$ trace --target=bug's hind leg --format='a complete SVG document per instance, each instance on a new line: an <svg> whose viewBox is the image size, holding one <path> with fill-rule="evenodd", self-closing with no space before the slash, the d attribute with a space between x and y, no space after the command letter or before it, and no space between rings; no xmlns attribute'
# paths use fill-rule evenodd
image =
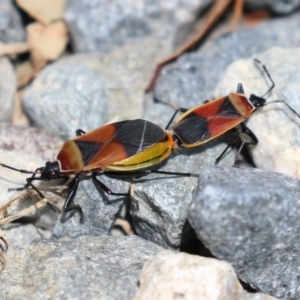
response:
<svg viewBox="0 0 300 300"><path fill-rule="evenodd" d="M96 188L100 188L102 190L107 194L111 195L118 196L130 197L135 206L135 210L139 210L139 205L137 200L132 196L130 192L126 193L118 193L114 192L103 183L96 177L97 175L97 173L93 173L92 175L92 179L94 184L96 187Z"/></svg>
<svg viewBox="0 0 300 300"><path fill-rule="evenodd" d="M83 223L83 212L81 206L77 204L71 205L72 201L73 201L77 191L79 183L79 175L76 175L73 183L71 187L67 197L64 204L63 208L64 212L73 211L71 210L76 210L79 212L80 216L80 222Z"/></svg>
<svg viewBox="0 0 300 300"><path fill-rule="evenodd" d="M254 133L243 123L241 123L241 133L245 134L244 135L244 138L243 138L240 146L235 156L234 163L233 167L238 167L238 158L245 144L246 145L255 145L258 143L258 139ZM248 137L252 140L251 141L247 141Z"/></svg>
<svg viewBox="0 0 300 300"><path fill-rule="evenodd" d="M235 136L234 137L217 159L216 158L215 164L218 164L220 161L225 155L229 148L231 148L235 143L239 136L243 133L244 137L238 150L235 156L233 166L236 167L238 166L238 158L245 144L246 145L256 145L258 142L258 140L254 133L243 123L241 123L239 127L235 128L236 132ZM248 136L249 138L250 136L251 142L247 141Z"/></svg>

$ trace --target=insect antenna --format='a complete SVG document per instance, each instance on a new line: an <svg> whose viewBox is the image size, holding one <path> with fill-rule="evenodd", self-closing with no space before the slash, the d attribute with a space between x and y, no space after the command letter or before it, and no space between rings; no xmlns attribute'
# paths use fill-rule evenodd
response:
<svg viewBox="0 0 300 300"><path fill-rule="evenodd" d="M37 174L40 172L35 171L31 171L20 169L15 168L5 164L1 163L0 162L0 166L2 166L2 167L10 169L21 173L30 174Z"/></svg>
<svg viewBox="0 0 300 300"><path fill-rule="evenodd" d="M291 111L300 119L300 114L296 112L296 110L291 107L285 100L275 100L265 103L265 105L264 106L275 103L282 103L286 105L290 110Z"/></svg>
<svg viewBox="0 0 300 300"><path fill-rule="evenodd" d="M258 59L254 58L254 62L255 62L261 66L264 72L265 72L272 84L270 88L260 97L263 98L270 93L274 89L275 85L275 84L272 78L265 65L261 63Z"/></svg>

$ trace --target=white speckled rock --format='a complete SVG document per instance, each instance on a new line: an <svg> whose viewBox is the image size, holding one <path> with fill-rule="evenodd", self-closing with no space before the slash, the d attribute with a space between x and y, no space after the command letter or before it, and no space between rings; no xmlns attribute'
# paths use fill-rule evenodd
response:
<svg viewBox="0 0 300 300"><path fill-rule="evenodd" d="M278 299L267 295L259 293L255 294L250 294L244 291L236 276L232 267L227 262L214 259L191 255L184 253L176 253L169 251L161 251L145 264L140 275L140 288L136 294L134 300L164 300L183 299L190 300L194 299L209 300L273 300Z"/></svg>
<svg viewBox="0 0 300 300"><path fill-rule="evenodd" d="M259 143L254 147L252 152L255 164L259 168L266 170L284 173L296 177L300 177L300 119L293 114L282 104L275 103L260 109L249 118L246 124L254 133L259 138ZM300 111L300 103L299 99L300 89L300 75L299 71L300 53L300 48L292 49L272 48L271 50L254 56L265 64L273 79L276 85L270 96L267 98L267 102L272 100L279 99L285 100L291 106L299 113ZM220 81L217 87L215 95L225 95L232 91L236 91L236 86L239 81L243 84L246 97L253 93L259 96L263 95L271 85L268 79L253 62L253 59L248 59L235 62L227 68Z"/></svg>
<svg viewBox="0 0 300 300"><path fill-rule="evenodd" d="M83 236L77 239L67 239L53 240L37 239L30 244L22 247L13 247L9 249L6 256L7 264L6 268L0 275L1 299L24 299L24 295L29 294L31 299L39 300L50 299L88 299L92 300L105 299L114 299L131 300L137 290L138 275L145 262L162 249L157 245L135 236L118 238L105 236L99 237Z"/></svg>

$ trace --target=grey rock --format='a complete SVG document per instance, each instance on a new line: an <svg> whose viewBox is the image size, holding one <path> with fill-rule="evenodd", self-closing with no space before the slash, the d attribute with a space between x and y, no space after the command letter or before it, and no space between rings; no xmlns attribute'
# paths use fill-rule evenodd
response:
<svg viewBox="0 0 300 300"><path fill-rule="evenodd" d="M275 103L266 106L256 112L247 120L246 124L254 133L257 137L259 141L258 145L251 148L252 152L252 156L257 167L261 169L279 172L296 177L300 177L300 121L299 117L295 115L283 104ZM300 80L299 69L296 62L300 60L300 48L283 49L275 47L261 54L254 56L258 59L267 67L275 83L275 87L270 95L267 96L267 103L279 99L284 100L294 109L299 113L300 109L299 95L300 91L299 84ZM266 75L262 73L262 67L254 64L253 58L248 60L238 61L229 66L224 73L223 77L219 83L216 90L216 94L221 95L227 94L235 88L235 83L239 81L243 84L246 95L249 97L251 93L261 96L267 91L271 84Z"/></svg>
<svg viewBox="0 0 300 300"><path fill-rule="evenodd" d="M245 3L245 7L248 9L258 10L262 9L266 9L281 15L290 13L294 11L300 7L300 1L298 0L287 0L289 1L283 0L278 0L274 1L270 0L262 0L264 1L258 0L246 0Z"/></svg>
<svg viewBox="0 0 300 300"><path fill-rule="evenodd" d="M187 177L168 175L152 174L136 180L134 187L134 196L139 202L139 210L132 216L134 225L137 233L148 240L152 241L167 248L179 249L182 239L190 239L193 235L192 230L186 222L188 210L192 199L192 194L193 190L196 185L197 177ZM179 172L197 174L205 168L215 163L216 158L219 156L226 146L219 138L213 141L195 148L185 149L180 149L174 152L166 162L159 166L159 170L174 172ZM175 111L161 104L156 104L147 112L146 119L151 116L151 120L160 125L165 127L170 118ZM234 160L234 153L230 152L221 162L222 165L232 165Z"/></svg>
<svg viewBox="0 0 300 300"><path fill-rule="evenodd" d="M32 224L24 224L20 225L16 224L11 224L11 226L2 231L2 236L4 236L9 245L9 248L24 247L29 244L34 240L38 238L46 238L44 239L50 238L51 234L51 232L47 230L41 229Z"/></svg>
<svg viewBox="0 0 300 300"><path fill-rule="evenodd" d="M88 131L95 128L108 121L107 116L107 104L104 92L104 84L100 75L93 70L79 63L76 65L76 59L63 59L53 64L48 66L39 74L31 85L25 90L22 101L24 108L36 125L44 129L55 136L64 140L75 136L75 131L79 128Z"/></svg>
<svg viewBox="0 0 300 300"><path fill-rule="evenodd" d="M237 273L238 277L258 290L280 298L299 299L300 295L300 290L298 282L299 272L299 217L300 202L299 191L299 181L295 179L282 174L252 169L217 167L212 167L203 171L200 175L198 184L189 213L189 221L196 232L198 237L211 251L216 257L231 263Z"/></svg>
<svg viewBox="0 0 300 300"><path fill-rule="evenodd" d="M80 217L79 213L75 211L72 213L62 213L54 229L53 236L56 237L60 237L65 236L73 238L82 235L99 235L108 234L115 220L117 213L119 212L124 201L129 200L125 197L108 195L101 189L97 189L89 176L81 176L81 180L73 203L80 205L83 211L84 223L80 223ZM101 175L97 178L114 192L119 193L126 193L129 191L130 183L125 180L110 178L104 175Z"/></svg>
<svg viewBox="0 0 300 300"><path fill-rule="evenodd" d="M6 121L11 121L12 117L14 99L14 95L16 91L16 77L12 66L10 62L7 57L1 57L0 60L0 105L1 107L0 122L3 121L8 122Z"/></svg>
<svg viewBox="0 0 300 300"><path fill-rule="evenodd" d="M244 291L232 267L227 262L214 259L191 255L184 253L176 253L169 251L162 251L157 254L145 264L141 272L139 282L140 282L139 289L134 298L136 300L160 300L158 299L170 300L178 298L187 299L216 300L274 300L276 299L266 294L258 293L249 293Z"/></svg>
<svg viewBox="0 0 300 300"><path fill-rule="evenodd" d="M195 19L200 10L206 7L212 1L208 0L197 1L193 0L174 2L166 0L161 1L131 0L122 1L118 0L110 1L98 0L91 2L78 1L68 0L65 9L64 17L69 27L75 52L84 52L107 51L114 46L119 46L125 43L131 43L135 40L151 36L161 40L165 40L172 44L174 40L175 35L185 27L191 24Z"/></svg>
<svg viewBox="0 0 300 300"><path fill-rule="evenodd" d="M8 151L21 151L30 154L38 156L46 161L53 161L62 143L62 141L52 136L45 131L37 128L29 127L15 126L10 124L4 123L0 123L0 149Z"/></svg>
<svg viewBox="0 0 300 300"><path fill-rule="evenodd" d="M12 0L2 0L0 4L0 41L3 43L13 43L20 42L25 40L25 30L22 25L21 19L19 13L15 7Z"/></svg>
<svg viewBox="0 0 300 300"><path fill-rule="evenodd" d="M149 65L161 47L161 43L149 38L137 43L117 48L108 53L80 54L64 58L50 66L46 67L37 77L32 84L26 91L23 97L23 106L35 123L56 136L64 139L75 136L75 130L81 128L86 131L99 127L109 121L137 118L141 116L144 108L144 100L149 99L150 95L145 96L143 90L151 71Z"/></svg>
<svg viewBox="0 0 300 300"><path fill-rule="evenodd" d="M247 58L258 53L265 51L275 45L283 47L293 47L300 44L300 35L299 31L300 23L299 13L292 17L274 20L268 20L255 27L248 29L242 29L208 42L196 51L182 55L176 62L165 67L159 77L155 91L156 98L167 103L175 103L179 106L187 108L202 104L206 100L210 100L218 96L214 91L218 82L223 76L223 72L227 66L238 59ZM237 85L241 79L234 83ZM293 34L287 34L287 32L293 32ZM237 91L235 86L233 91Z"/></svg>
<svg viewBox="0 0 300 300"><path fill-rule="evenodd" d="M167 54L168 49L161 42L150 37L133 43L113 48L109 53L78 54L70 57L66 60L71 64L81 65L86 67L99 74L104 83L104 89L103 93L108 104L105 110L107 121L116 120L132 119L141 117L144 109L144 103L148 98L148 102L152 101L149 95L144 96L144 89L151 74L151 68L148 67L163 53ZM98 126L102 125L100 122Z"/></svg>
<svg viewBox="0 0 300 300"><path fill-rule="evenodd" d="M24 297L24 291L33 299L45 299L49 298L56 299L132 299L137 289L138 275L144 263L162 248L135 236L122 238L108 237L89 237L85 236L74 240L70 239L54 240L50 241L39 239L22 249L18 248L10 249L6 255L7 265L5 271L0 274L1 288L1 296L5 299L20 299Z"/></svg>

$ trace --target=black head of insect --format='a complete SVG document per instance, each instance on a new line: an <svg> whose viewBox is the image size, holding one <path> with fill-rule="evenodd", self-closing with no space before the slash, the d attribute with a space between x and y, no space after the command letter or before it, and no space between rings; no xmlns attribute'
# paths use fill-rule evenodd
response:
<svg viewBox="0 0 300 300"><path fill-rule="evenodd" d="M268 77L271 82L271 87L261 96L256 96L255 94L251 94L249 98L249 100L253 105L256 108L262 107L266 105L266 101L265 96L266 96L271 93L275 86L275 84L266 67L266 66L261 63L258 59L254 59L254 62L262 67L263 70Z"/></svg>
<svg viewBox="0 0 300 300"><path fill-rule="evenodd" d="M48 161L47 163L46 161L45 167L40 168L40 178L47 180L57 179L61 177L61 173L59 163L56 161L52 162Z"/></svg>
<svg viewBox="0 0 300 300"><path fill-rule="evenodd" d="M249 98L250 102L254 105L253 106L257 108L265 106L266 102L266 99L262 97L254 95L255 94L251 94Z"/></svg>

